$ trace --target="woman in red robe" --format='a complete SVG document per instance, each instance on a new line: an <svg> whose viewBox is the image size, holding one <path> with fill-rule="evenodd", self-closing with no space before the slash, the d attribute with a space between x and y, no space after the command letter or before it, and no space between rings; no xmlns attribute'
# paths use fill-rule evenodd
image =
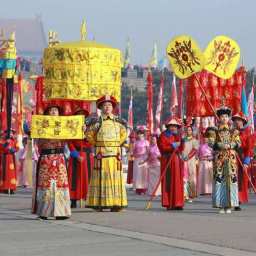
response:
<svg viewBox="0 0 256 256"><path fill-rule="evenodd" d="M68 144L70 152L70 157L69 161L68 170L69 185L71 204L71 208L77 208L77 201L81 202L80 203L80 207L82 207L82 203L85 203L88 191L89 182L93 166L93 159L94 159L92 151L92 147L87 140L73 140ZM89 112L83 109L80 109L75 111L74 115L84 115L86 118L89 114Z"/></svg>
<svg viewBox="0 0 256 256"><path fill-rule="evenodd" d="M3 193L8 193L13 194L16 189L17 182L16 173L15 153L18 149L16 145L17 142L13 134L9 137L11 138L6 138L5 132L3 135L3 139L1 139L0 144L0 192Z"/></svg>
<svg viewBox="0 0 256 256"><path fill-rule="evenodd" d="M179 154L182 150L181 136L179 135L178 131L182 124L180 120L176 118L170 118L165 124L166 130L162 132L158 140L158 145L161 155L161 173L166 172L162 180L162 206L167 208L167 210L183 210L184 202L184 197L183 174Z"/></svg>

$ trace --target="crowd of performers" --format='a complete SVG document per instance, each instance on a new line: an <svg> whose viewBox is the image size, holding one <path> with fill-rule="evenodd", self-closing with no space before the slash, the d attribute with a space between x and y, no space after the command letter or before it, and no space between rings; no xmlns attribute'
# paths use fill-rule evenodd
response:
<svg viewBox="0 0 256 256"><path fill-rule="evenodd" d="M184 125L181 120L175 117L169 118L165 123L165 128L163 132L159 134L151 134L149 143L146 137L146 128L142 126L138 127L136 133L131 133L130 138L127 183L132 184L134 189L138 195L145 194L156 196L161 195L162 206L169 210L182 210L185 202L193 202L193 199L201 195L211 195L213 207L218 208L220 213L231 213L232 208L236 211L241 210L241 204L247 203L250 188L255 191L255 134L251 134L250 128L247 123L247 119L241 112L233 115L231 109L226 107L222 107L217 110L218 120L216 124L200 130L196 125L189 121ZM161 178L161 185L157 187L158 182Z"/></svg>
<svg viewBox="0 0 256 256"><path fill-rule="evenodd" d="M136 194L140 195L161 196L162 206L169 210L182 210L185 202L190 202L200 195L212 195L212 201L213 207L218 208L220 213L231 213L232 209L241 211L241 204L248 203L248 193L251 185L255 185L255 168L254 163L255 135L250 133L246 117L240 113L232 115L232 110L224 106L216 110L218 120L215 125L201 131L191 122L187 121L185 126L179 118L171 117L164 123L165 127L161 133L149 134L145 126L139 126L127 136L126 122L113 114L118 101L112 96L103 96L97 100L96 104L101 111L101 115L86 119L84 127L85 140L67 140L41 139L33 140L32 144L31 167L33 162L33 188L32 212L36 214L42 219L53 217L57 219L65 219L71 217L71 208L80 207L88 207L98 211L108 209L112 212L119 212L128 206L125 183L131 184ZM26 170L27 166L26 157L29 138L23 137L23 148L18 150L15 140L15 131L5 142L0 144L0 192L11 194L15 192L17 185L28 186L31 181L27 180ZM50 105L45 109L44 114L55 116L62 115L62 107L55 105ZM128 155L128 165L127 182L123 177L122 153L125 148ZM89 112L82 108L74 110L73 115L80 115L89 116Z"/></svg>

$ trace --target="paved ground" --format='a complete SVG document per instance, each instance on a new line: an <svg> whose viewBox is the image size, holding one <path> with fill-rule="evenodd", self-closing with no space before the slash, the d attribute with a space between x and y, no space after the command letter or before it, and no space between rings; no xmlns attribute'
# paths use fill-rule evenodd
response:
<svg viewBox="0 0 256 256"><path fill-rule="evenodd" d="M103 255L123 256L130 255L178 255L199 255L228 255L233 256L256 255L256 197L252 194L250 204L244 206L244 210L240 212L235 212L230 215L219 215L216 209L211 209L210 197L201 197L191 204L187 204L183 212L167 211L161 208L159 199L154 202L152 209L144 210L146 197L139 197L129 190L129 207L125 212L119 213L104 212L100 213L87 209L75 209L71 219L66 221L42 221L30 214L31 196L31 191L22 189L14 195L10 196L0 194L0 255L15 256L68 255L90 255L94 256Z"/></svg>

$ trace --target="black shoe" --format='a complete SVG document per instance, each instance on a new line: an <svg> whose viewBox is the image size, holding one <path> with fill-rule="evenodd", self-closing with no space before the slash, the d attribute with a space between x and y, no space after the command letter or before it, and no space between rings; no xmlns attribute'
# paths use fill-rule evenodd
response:
<svg viewBox="0 0 256 256"><path fill-rule="evenodd" d="M238 207L234 207L234 211L241 211L242 210L240 206L236 206Z"/></svg>
<svg viewBox="0 0 256 256"><path fill-rule="evenodd" d="M65 220L69 218L70 217L64 216L58 216L57 215L56 220Z"/></svg>
<svg viewBox="0 0 256 256"><path fill-rule="evenodd" d="M3 193L6 194L15 194L14 190L4 190Z"/></svg>
<svg viewBox="0 0 256 256"><path fill-rule="evenodd" d="M179 211L184 209L182 208L184 207L175 207L175 210L179 210Z"/></svg>
<svg viewBox="0 0 256 256"><path fill-rule="evenodd" d="M103 212L103 209L101 208L93 208L94 211L99 212Z"/></svg>
<svg viewBox="0 0 256 256"><path fill-rule="evenodd" d="M77 203L76 200L72 199L71 200L71 208L76 208L77 207Z"/></svg>
<svg viewBox="0 0 256 256"><path fill-rule="evenodd" d="M113 207L113 209L112 207L110 211L113 212L121 212L122 211L122 207Z"/></svg>
<svg viewBox="0 0 256 256"><path fill-rule="evenodd" d="M47 220L47 217L41 216L38 217L38 218L43 220Z"/></svg>

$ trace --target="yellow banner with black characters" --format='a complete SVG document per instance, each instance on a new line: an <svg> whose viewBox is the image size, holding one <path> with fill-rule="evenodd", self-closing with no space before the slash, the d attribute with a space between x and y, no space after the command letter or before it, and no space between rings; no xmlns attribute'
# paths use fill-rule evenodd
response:
<svg viewBox="0 0 256 256"><path fill-rule="evenodd" d="M72 116L57 116L37 115L32 115L31 132L31 138L52 139L84 139L83 125L84 127L84 116L80 115Z"/></svg>
<svg viewBox="0 0 256 256"><path fill-rule="evenodd" d="M196 73L202 70L204 66L204 57L202 52L197 43L194 39L187 35L181 35L172 39L169 43L166 50L167 51L167 55L174 73L178 78L183 79L187 78Z"/></svg>
<svg viewBox="0 0 256 256"><path fill-rule="evenodd" d="M70 44L60 43L59 45L45 49L43 63L45 76L44 85L46 98L53 99L62 99L83 100L94 101L103 95L108 94L114 96L120 102L121 74L122 59L120 50L101 46L85 41L82 41L77 44Z"/></svg>

